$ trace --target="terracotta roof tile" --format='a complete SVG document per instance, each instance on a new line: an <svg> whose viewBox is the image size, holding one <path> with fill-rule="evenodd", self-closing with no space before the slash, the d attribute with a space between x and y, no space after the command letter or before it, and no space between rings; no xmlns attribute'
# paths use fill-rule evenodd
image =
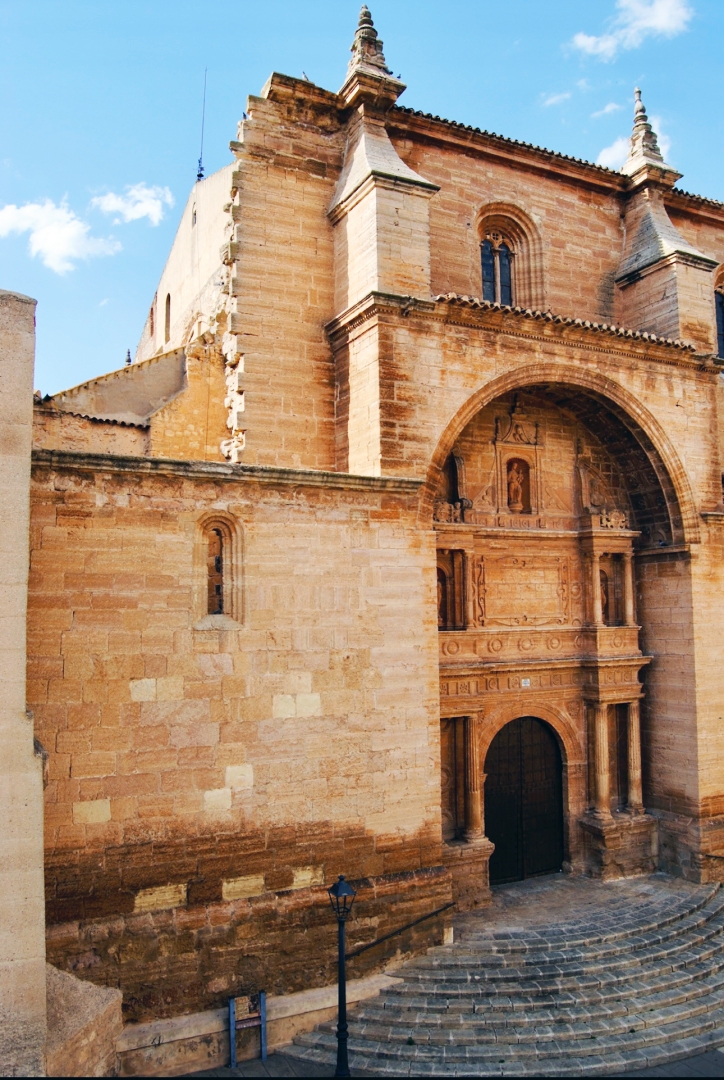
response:
<svg viewBox="0 0 724 1080"><path fill-rule="evenodd" d="M550 311L544 312L537 310L505 305L451 292L433 297L434 302L483 310L500 311L516 315L525 318L578 327L614 336L649 342L695 353L695 346L677 339L664 338L652 333L634 330L603 323L555 314Z"/></svg>

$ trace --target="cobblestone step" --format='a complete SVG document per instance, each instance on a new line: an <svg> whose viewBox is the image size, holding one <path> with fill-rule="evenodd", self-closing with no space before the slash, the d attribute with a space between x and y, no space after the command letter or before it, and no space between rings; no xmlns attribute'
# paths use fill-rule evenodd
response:
<svg viewBox="0 0 724 1080"><path fill-rule="evenodd" d="M715 886L694 886L654 876L651 883L588 891L602 900L600 910L589 907L585 917L551 926L504 927L506 912L462 917L456 922L457 945L435 948L395 973L405 980L350 1012L350 1057L352 1069L374 1075L526 1076L615 1074L673 1061L724 1043L724 891ZM297 1038L287 1053L327 1068L336 1054L335 1026L330 1023ZM518 915L540 924L541 911L524 905ZM586 885L570 885L560 895L586 896Z"/></svg>

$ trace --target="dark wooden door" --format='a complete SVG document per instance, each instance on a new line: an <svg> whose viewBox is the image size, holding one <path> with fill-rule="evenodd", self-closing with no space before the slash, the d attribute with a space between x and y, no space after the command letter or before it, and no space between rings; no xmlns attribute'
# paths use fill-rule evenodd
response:
<svg viewBox="0 0 724 1080"><path fill-rule="evenodd" d="M563 854L562 769L559 746L549 726L534 717L523 717L510 722L496 735L488 751L485 763L485 831L496 847L490 862L491 884L507 882L561 869Z"/></svg>

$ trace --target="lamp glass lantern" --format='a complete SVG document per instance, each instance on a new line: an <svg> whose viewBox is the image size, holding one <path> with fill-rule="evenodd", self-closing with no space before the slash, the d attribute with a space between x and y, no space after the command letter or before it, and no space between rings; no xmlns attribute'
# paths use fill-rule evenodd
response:
<svg viewBox="0 0 724 1080"><path fill-rule="evenodd" d="M356 890L347 882L344 875L339 875L338 881L333 884L328 890L331 905L336 918L341 921L346 921L351 911L356 894Z"/></svg>

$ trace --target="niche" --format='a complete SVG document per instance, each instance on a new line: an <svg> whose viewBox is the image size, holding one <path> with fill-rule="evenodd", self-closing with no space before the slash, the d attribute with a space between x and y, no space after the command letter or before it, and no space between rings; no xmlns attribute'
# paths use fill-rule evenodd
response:
<svg viewBox="0 0 724 1080"><path fill-rule="evenodd" d="M465 629L464 612L465 608L464 597L464 552L460 550L440 549L437 555L438 629L442 631L461 630Z"/></svg>
<svg viewBox="0 0 724 1080"><path fill-rule="evenodd" d="M522 458L516 457L508 459L505 470L506 474L507 507L511 513L531 513L530 464Z"/></svg>

